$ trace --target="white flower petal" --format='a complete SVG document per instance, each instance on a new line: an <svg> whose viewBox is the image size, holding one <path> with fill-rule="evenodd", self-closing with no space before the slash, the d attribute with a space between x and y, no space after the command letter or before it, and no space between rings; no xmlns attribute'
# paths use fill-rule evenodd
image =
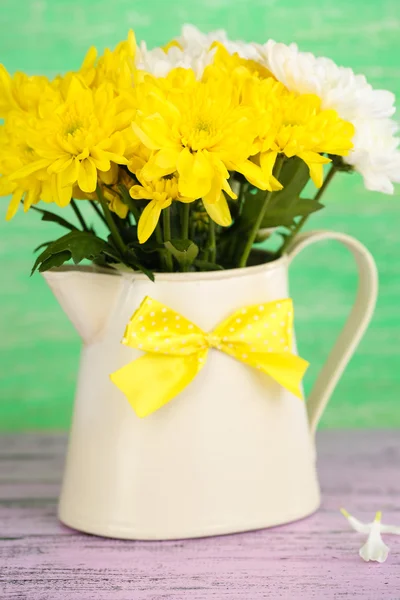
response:
<svg viewBox="0 0 400 600"><path fill-rule="evenodd" d="M351 515L344 509L342 507L341 512L345 518L346 518L353 529L358 532L361 533L369 534L372 526L372 523L363 523Z"/></svg>
<svg viewBox="0 0 400 600"><path fill-rule="evenodd" d="M390 548L382 541L380 529L381 529L380 519L382 513L378 512L370 532L366 543L360 548L359 553L360 557L365 561L375 561L381 563L385 562L388 556Z"/></svg>
<svg viewBox="0 0 400 600"><path fill-rule="evenodd" d="M393 194L393 182L400 182L400 153L398 149L399 139L395 136L396 124L390 117L395 113L394 96L390 91L374 89L363 75L356 75L351 69L336 65L332 60L322 57L316 57L310 53L299 52L295 45L287 46L269 39L260 51L265 66L290 90L300 94L309 93L316 94L321 100L323 109L335 109L340 117L354 124L356 132L353 140L354 148L343 160L362 175L367 189Z"/></svg>

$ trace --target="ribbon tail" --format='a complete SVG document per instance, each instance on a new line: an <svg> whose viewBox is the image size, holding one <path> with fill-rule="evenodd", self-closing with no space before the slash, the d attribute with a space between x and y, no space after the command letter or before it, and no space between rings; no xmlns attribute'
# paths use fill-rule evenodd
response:
<svg viewBox="0 0 400 600"><path fill-rule="evenodd" d="M146 417L166 404L184 389L196 376L204 364L206 352L183 356L147 353L110 375L111 380L126 396L139 418Z"/></svg>
<svg viewBox="0 0 400 600"><path fill-rule="evenodd" d="M251 364L270 376L281 385L292 393L298 398L303 399L303 395L300 385L305 372L310 364L307 361L293 354L287 353L269 353L266 355L255 354Z"/></svg>

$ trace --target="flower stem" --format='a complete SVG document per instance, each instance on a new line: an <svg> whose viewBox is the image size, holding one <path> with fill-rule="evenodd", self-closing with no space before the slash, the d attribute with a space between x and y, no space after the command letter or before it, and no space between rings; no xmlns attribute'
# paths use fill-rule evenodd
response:
<svg viewBox="0 0 400 600"><path fill-rule="evenodd" d="M264 201L257 218L251 230L241 257L239 261L238 267L241 268L245 267L251 251L258 232L261 226L262 222L267 210L274 192L272 191L268 191L265 196ZM274 177L278 178L284 159L283 155L278 155L275 165L273 173Z"/></svg>
<svg viewBox="0 0 400 600"><path fill-rule="evenodd" d="M107 225L106 219L105 218L103 214L98 207L95 201L91 201L90 204L95 211L96 213L103 222L103 223Z"/></svg>
<svg viewBox="0 0 400 600"><path fill-rule="evenodd" d="M118 187L122 197L125 203L129 208L130 211L133 215L135 219L136 224L138 224L140 216L140 212L139 208L131 197L125 185L121 184Z"/></svg>
<svg viewBox="0 0 400 600"><path fill-rule="evenodd" d="M103 210L105 219L117 248L121 252L122 256L124 256L126 249L125 245L116 225L109 209L106 201L104 198L103 193L99 184L96 189L97 196Z"/></svg>
<svg viewBox="0 0 400 600"><path fill-rule="evenodd" d="M71 199L71 206L81 225L84 231L88 232L90 230L89 229L86 223L80 210L77 205L76 201L73 199Z"/></svg>
<svg viewBox="0 0 400 600"><path fill-rule="evenodd" d="M210 217L209 222L209 258L210 262L215 263L216 261L216 238L215 227L215 223Z"/></svg>
<svg viewBox="0 0 400 600"><path fill-rule="evenodd" d="M296 236L303 227L310 215L304 215L298 222L291 231L291 232L286 238L279 252L279 256L280 255L284 254L288 247L289 247ZM322 196L338 169L333 163L322 185L318 190L313 199L314 201L318 201Z"/></svg>
<svg viewBox="0 0 400 600"><path fill-rule="evenodd" d="M188 203L181 203L181 231L182 239L188 239L189 235L189 226L190 208L190 204Z"/></svg>
<svg viewBox="0 0 400 600"><path fill-rule="evenodd" d="M164 242L171 241L171 233L170 210L170 206L162 210L163 218ZM172 272L173 270L173 262L171 253L167 250L165 257L166 259L166 263L167 271Z"/></svg>

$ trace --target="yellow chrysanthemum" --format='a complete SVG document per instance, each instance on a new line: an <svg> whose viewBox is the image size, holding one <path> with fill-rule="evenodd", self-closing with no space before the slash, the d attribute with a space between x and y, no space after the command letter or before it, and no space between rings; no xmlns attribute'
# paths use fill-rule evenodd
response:
<svg viewBox="0 0 400 600"><path fill-rule="evenodd" d="M13 111L19 111L36 114L37 108L45 95L48 101L56 103L58 98L56 90L52 88L52 83L44 76L29 76L21 72L16 72L12 77L1 63L0 64L0 118L5 118Z"/></svg>
<svg viewBox="0 0 400 600"><path fill-rule="evenodd" d="M118 184L128 185L129 187L132 180L127 174L120 170L117 164L111 163L110 171L104 172L99 171L98 176L98 184L101 188L103 197L108 204L108 208L122 219L126 218L128 211L128 206L124 203L118 190ZM73 198L79 200L90 200L96 202L98 198L96 193L85 193L76 185L73 189Z"/></svg>
<svg viewBox="0 0 400 600"><path fill-rule="evenodd" d="M254 145L258 155L254 160L259 163L265 177L269 178L272 186L277 182L272 174L278 152L289 158L297 155L308 165L313 182L318 188L323 184L323 164L329 163L330 159L322 155L323 153L345 156L353 146L354 125L340 118L335 110L321 110L321 101L317 96L309 94L299 95L289 92L282 84L271 78L261 81L254 77L248 77L243 81L242 92L243 102L254 108L258 113L258 135Z"/></svg>
<svg viewBox="0 0 400 600"><path fill-rule="evenodd" d="M35 175L39 178L39 174L45 170L50 178L53 200L60 206L65 206L70 202L73 186L77 185L84 193L94 193L97 184L98 172L107 172L113 163L124 164L128 162L124 155L125 147L125 139L121 132L130 122L125 110L120 110L118 100L114 96L112 86L103 83L97 90L88 89L78 78L71 78L65 100L60 99L60 103L56 111L46 111L28 123L26 134L27 145L34 151L32 160L10 176L10 180L17 182L22 179Z"/></svg>
<svg viewBox="0 0 400 600"><path fill-rule="evenodd" d="M22 200L25 212L41 199L47 202L51 202L51 179L44 168L33 175L29 175L15 181L10 178L14 173L34 161L39 159L33 148L29 146L26 140L26 123L23 114L16 113L8 118L5 125L0 126L0 196L12 196L6 215L6 220L10 220L16 213Z"/></svg>
<svg viewBox="0 0 400 600"><path fill-rule="evenodd" d="M142 144L152 151L152 156L142 170L143 180L152 181L175 172L179 174L178 184L180 195L194 199L202 198L208 211L212 204L215 208L213 219L226 225L226 214L218 217L219 205L227 205L222 192L233 198L237 198L229 183L229 170L242 172L264 190L268 187L268 180L264 180L261 168L249 161L257 128L255 117L251 107L240 105L230 78L207 79L206 83L187 78L185 88L169 88L168 84L181 77L182 69L174 69L160 84L158 79L151 85L147 82L143 91L139 88L137 92L138 111L132 127Z"/></svg>
<svg viewBox="0 0 400 600"><path fill-rule="evenodd" d="M263 65L251 59L242 58L236 53L230 54L221 42L214 42L211 46L211 48L215 47L216 51L213 63L206 67L203 77L204 80L208 78L212 73L213 77L218 71L227 73L231 75L244 69L247 73L260 78L260 79L269 78L275 79L272 73Z"/></svg>
<svg viewBox="0 0 400 600"><path fill-rule="evenodd" d="M145 243L154 231L159 220L162 210L170 206L173 201L179 201L185 203L193 202L193 198L188 198L181 195L178 188L177 178L175 176L163 178L149 182L144 179L138 171L136 176L141 185L135 185L130 188L129 192L131 197L136 200L150 200L141 214L138 225L138 233L139 243Z"/></svg>
<svg viewBox="0 0 400 600"><path fill-rule="evenodd" d="M131 89L134 83L136 69L135 68L136 42L134 32L130 29L127 39L119 43L114 50L106 49L101 57L97 58L97 51L95 47L91 47L88 51L80 69L79 73L91 87L96 88L105 82L111 83L115 91L120 92L124 90Z"/></svg>

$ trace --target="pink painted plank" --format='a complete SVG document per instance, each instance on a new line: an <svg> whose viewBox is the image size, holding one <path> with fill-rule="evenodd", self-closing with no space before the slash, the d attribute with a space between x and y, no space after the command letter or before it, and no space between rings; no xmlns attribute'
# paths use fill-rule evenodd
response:
<svg viewBox="0 0 400 600"><path fill-rule="evenodd" d="M320 511L308 519L278 528L215 538L170 542L132 542L102 539L73 532L56 522L56 499L65 440L56 436L17 436L0 438L0 539L0 557L0 600L151 600L155 599L178 600L255 600L267 598L273 600L322 600L331 599L400 600L400 538L392 536L385 539L393 549L385 565L362 563L357 554L363 538L352 532L337 509L342 505L366 520L380 507L384 512L384 520L400 524L400 432L393 431L365 432L323 432L318 439L320 476L323 488L323 505ZM9 467L15 461L15 470Z"/></svg>

